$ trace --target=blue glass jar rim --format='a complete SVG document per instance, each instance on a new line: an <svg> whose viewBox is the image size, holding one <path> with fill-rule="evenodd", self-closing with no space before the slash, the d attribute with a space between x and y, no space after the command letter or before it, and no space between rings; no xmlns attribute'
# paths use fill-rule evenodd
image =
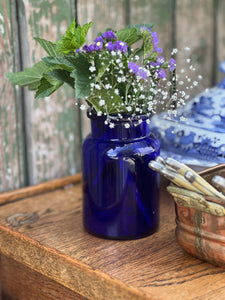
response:
<svg viewBox="0 0 225 300"><path fill-rule="evenodd" d="M151 118L151 114L145 113L147 114L133 115L129 115L121 114L122 117L117 116L119 115L114 114L104 115L104 114L99 116L89 108L87 111L87 114L88 118L92 119L96 119L104 121L108 119L110 121L111 121L116 124L117 123L121 124L122 123L130 123L139 122L140 118L142 120L150 119Z"/></svg>
<svg viewBox="0 0 225 300"><path fill-rule="evenodd" d="M114 125L113 127L110 127L109 124L104 124L108 116L102 115L104 116L97 116L97 114L87 112L88 117L91 119L91 133L94 138L109 140L125 141L141 139L151 134L150 126L147 121L150 117L146 115L141 115L135 116L130 120L125 115L122 119L118 119L118 116L111 120ZM130 126L126 127L124 124L129 123ZM141 123L140 121L141 118Z"/></svg>

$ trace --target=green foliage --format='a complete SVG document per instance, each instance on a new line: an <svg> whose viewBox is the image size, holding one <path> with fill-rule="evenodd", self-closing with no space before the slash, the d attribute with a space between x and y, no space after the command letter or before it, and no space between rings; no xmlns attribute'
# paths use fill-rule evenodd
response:
<svg viewBox="0 0 225 300"><path fill-rule="evenodd" d="M138 33L136 28L125 28L116 32L116 37L117 35L118 40L122 40L122 41L127 43L127 46L130 46L136 42L141 38L139 34Z"/></svg>
<svg viewBox="0 0 225 300"><path fill-rule="evenodd" d="M168 68L168 63L164 62L159 64L157 61L158 54L155 49L159 41L155 32L153 36L149 28L152 28L152 24L142 24L129 26L116 32L107 32L99 37L95 43L79 50L84 44L88 30L92 27L92 22L85 24L84 26L76 25L75 19L69 26L64 36L59 40L55 42L51 42L41 38L36 37L35 40L46 52L47 56L33 66L15 74L5 74L12 83L23 87L27 85L30 90L36 91L35 98L40 98L49 96L65 83L75 90L75 98L85 98L88 104L98 113L114 114L123 113L133 115L149 112L151 108L151 102L155 96L154 88L158 88L159 79L157 71ZM137 41L142 41L140 48L132 49L132 47ZM163 72L159 76L164 77ZM150 68L149 62L153 63Z"/></svg>
<svg viewBox="0 0 225 300"><path fill-rule="evenodd" d="M52 78L51 76L45 75L44 76L40 81L40 85L39 85L35 95L36 100L37 99L49 96L59 88L63 83L63 82L57 80Z"/></svg>
<svg viewBox="0 0 225 300"><path fill-rule="evenodd" d="M36 37L34 38L46 52L49 56L54 57L58 56L57 55L56 48L56 43L51 42L44 39L43 39Z"/></svg>
<svg viewBox="0 0 225 300"><path fill-rule="evenodd" d="M71 77L75 79L75 96L78 98L82 98L90 95L90 85L92 81L91 79L90 81L91 72L89 69L91 66L91 64L87 58L83 54L79 53L74 59L74 69L72 73L71 72Z"/></svg>
<svg viewBox="0 0 225 300"><path fill-rule="evenodd" d="M92 26L93 24L92 22L85 24L82 28L79 24L76 28L75 18L68 28L65 35L62 37L63 38L55 43L57 44L56 51L59 53L67 54L71 52L74 52L79 48L85 43L85 39L88 31Z"/></svg>
<svg viewBox="0 0 225 300"><path fill-rule="evenodd" d="M6 73L6 77L15 85L18 85L22 87L27 86L28 86L29 89L33 90L40 82L43 76L43 74L48 72L51 68L42 61L40 61L30 68L27 68L23 71L16 73Z"/></svg>
<svg viewBox="0 0 225 300"><path fill-rule="evenodd" d="M118 95L112 90L109 91L103 90L100 91L95 89L91 96L87 100L95 110L96 111L101 111L110 114L117 114L119 110L120 113L123 102L120 96ZM101 96L105 101L107 105L101 106L100 107L99 100L99 96ZM122 108L122 112L124 109L125 108ZM112 100L113 98L113 102Z"/></svg>

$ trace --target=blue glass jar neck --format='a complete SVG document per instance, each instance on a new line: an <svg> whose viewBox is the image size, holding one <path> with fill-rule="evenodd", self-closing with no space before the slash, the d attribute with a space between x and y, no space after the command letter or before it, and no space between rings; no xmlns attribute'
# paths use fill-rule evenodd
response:
<svg viewBox="0 0 225 300"><path fill-rule="evenodd" d="M91 120L91 133L92 137L100 139L111 140L123 140L139 139L148 136L151 132L150 127L148 121L149 117L143 116L141 116L137 119L134 118L132 121L127 121L126 118L124 119L113 121L115 127L111 128L110 128L108 124L105 124L105 122L106 118L102 117L99 117L95 115L88 115L88 116ZM128 128L124 125L129 123L129 127ZM141 119L141 122L138 121Z"/></svg>

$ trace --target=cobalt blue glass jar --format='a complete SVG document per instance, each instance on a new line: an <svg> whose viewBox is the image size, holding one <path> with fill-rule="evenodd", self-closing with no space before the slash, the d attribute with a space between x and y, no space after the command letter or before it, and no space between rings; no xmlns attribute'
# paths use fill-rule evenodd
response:
<svg viewBox="0 0 225 300"><path fill-rule="evenodd" d="M159 221L158 184L158 175L148 167L148 163L159 155L159 141L151 134L147 116L141 116L142 122L140 123L136 118L129 122L130 127L126 129L127 118L114 121L115 126L112 128L105 124L105 118L94 115L89 112L88 116L91 120L91 133L85 140L83 144L83 217L84 225L87 231L93 234L104 238L119 239L134 239L143 237L152 234L157 230Z"/></svg>

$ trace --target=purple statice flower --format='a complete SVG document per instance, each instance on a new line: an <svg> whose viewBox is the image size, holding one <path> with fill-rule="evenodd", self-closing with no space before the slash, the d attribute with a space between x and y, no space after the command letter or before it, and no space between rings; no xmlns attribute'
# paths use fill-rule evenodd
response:
<svg viewBox="0 0 225 300"><path fill-rule="evenodd" d="M102 37L108 40L117 39L117 38L114 32L112 31L106 31L106 32L102 34Z"/></svg>
<svg viewBox="0 0 225 300"><path fill-rule="evenodd" d="M161 57L157 57L156 61L157 65L161 66L161 65L165 63L165 60L163 56L159 56Z"/></svg>
<svg viewBox="0 0 225 300"><path fill-rule="evenodd" d="M153 42L154 46L157 46L158 42L159 42L158 37L156 32L151 32L151 35L153 39Z"/></svg>
<svg viewBox="0 0 225 300"><path fill-rule="evenodd" d="M165 78L166 76L165 70L161 68L158 70L157 71L158 78Z"/></svg>
<svg viewBox="0 0 225 300"><path fill-rule="evenodd" d="M97 51L99 51L103 49L103 43L100 41L98 41L98 42L94 44L94 49Z"/></svg>
<svg viewBox="0 0 225 300"><path fill-rule="evenodd" d="M76 53L82 52L81 49L77 48L75 52Z"/></svg>
<svg viewBox="0 0 225 300"><path fill-rule="evenodd" d="M146 26L142 26L141 28L140 26L140 31L144 31L148 29L147 28Z"/></svg>
<svg viewBox="0 0 225 300"><path fill-rule="evenodd" d="M176 61L172 58L170 60L169 66L168 64L170 71L173 71L175 69L176 65Z"/></svg>
<svg viewBox="0 0 225 300"><path fill-rule="evenodd" d="M136 64L132 62L128 62L128 69L132 71L133 74L136 74L140 67L141 66L139 66Z"/></svg>
<svg viewBox="0 0 225 300"><path fill-rule="evenodd" d="M126 42L120 41L116 41L115 44L115 50L119 51L119 50L124 53L127 52L127 46Z"/></svg>
<svg viewBox="0 0 225 300"><path fill-rule="evenodd" d="M91 44L90 46L86 45L83 47L83 49L84 51L88 52L92 53L90 52L94 52L95 48L95 45Z"/></svg>
<svg viewBox="0 0 225 300"><path fill-rule="evenodd" d="M141 68L139 68L135 75L141 77L141 79L147 79L147 75L146 71Z"/></svg>
<svg viewBox="0 0 225 300"><path fill-rule="evenodd" d="M159 53L162 53L163 52L162 48L161 48L157 46L159 41L158 38L157 33L155 32L151 32L151 35L153 39L154 52L155 51Z"/></svg>
<svg viewBox="0 0 225 300"><path fill-rule="evenodd" d="M147 77L147 72L144 70L138 65L132 62L128 62L128 69L131 70L132 73L137 76L141 78L142 79L146 79Z"/></svg>
<svg viewBox="0 0 225 300"><path fill-rule="evenodd" d="M103 36L98 36L94 41L96 42L94 43L101 42L103 43L104 41L102 37Z"/></svg>
<svg viewBox="0 0 225 300"><path fill-rule="evenodd" d="M157 67L158 65L158 63L154 62L149 62L147 66L147 67L151 67L152 66L153 67Z"/></svg>
<svg viewBox="0 0 225 300"><path fill-rule="evenodd" d="M116 47L115 44L114 44L110 41L105 45L106 49L107 49L111 51L115 50Z"/></svg>
<svg viewBox="0 0 225 300"><path fill-rule="evenodd" d="M162 48L156 46L155 48L154 46L154 49L156 52L161 53L163 52Z"/></svg>

